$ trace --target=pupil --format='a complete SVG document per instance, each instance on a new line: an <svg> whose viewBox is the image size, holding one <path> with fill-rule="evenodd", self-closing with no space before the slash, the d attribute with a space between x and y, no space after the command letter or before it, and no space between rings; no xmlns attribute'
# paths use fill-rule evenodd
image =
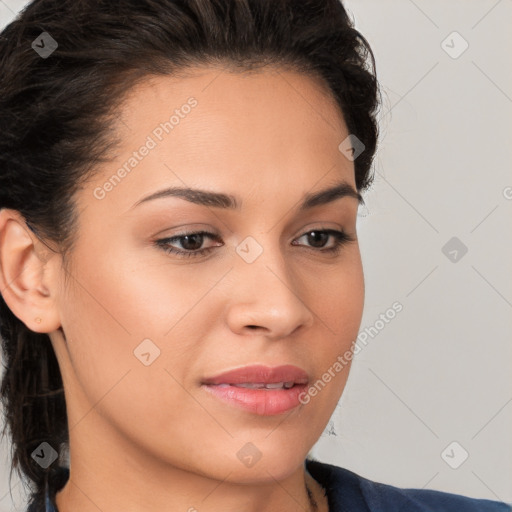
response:
<svg viewBox="0 0 512 512"><path fill-rule="evenodd" d="M184 249L191 250L196 250L200 248L202 240L202 235L198 234L193 234L195 235L187 235L182 238L184 238L184 242L182 242L182 246ZM190 247L190 243L189 245L190 240L192 240L192 247ZM194 238L196 241L196 243L193 242Z"/></svg>
<svg viewBox="0 0 512 512"><path fill-rule="evenodd" d="M326 244L325 243L325 239L323 239L323 237L328 237L328 233L318 232L313 231L308 234L309 240L310 244L311 243L311 239L313 239L313 243L311 244L315 247L321 247ZM315 242L319 242L318 237L322 239L324 243L320 243L319 245L315 245ZM322 242L322 240L319 241Z"/></svg>

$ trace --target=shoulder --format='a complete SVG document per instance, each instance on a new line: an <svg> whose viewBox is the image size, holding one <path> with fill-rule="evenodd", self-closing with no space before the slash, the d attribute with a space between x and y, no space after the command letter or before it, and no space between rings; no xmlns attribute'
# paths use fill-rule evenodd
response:
<svg viewBox="0 0 512 512"><path fill-rule="evenodd" d="M512 507L504 503L485 499L478 499L441 491L426 489L403 489L361 478L360 487L367 501L371 507L370 510L401 510L405 511L430 512L512 512Z"/></svg>
<svg viewBox="0 0 512 512"><path fill-rule="evenodd" d="M307 471L325 488L329 500L330 512L337 512L343 510L348 510L360 512L512 512L512 505L501 502L483 499L477 499L441 491L422 489L405 489L367 479L347 469L313 460L306 460Z"/></svg>

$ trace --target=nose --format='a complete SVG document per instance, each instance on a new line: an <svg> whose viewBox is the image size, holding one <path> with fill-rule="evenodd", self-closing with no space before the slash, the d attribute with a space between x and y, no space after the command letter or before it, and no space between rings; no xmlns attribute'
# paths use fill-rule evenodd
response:
<svg viewBox="0 0 512 512"><path fill-rule="evenodd" d="M301 328L306 328L312 325L315 316L307 303L307 290L300 287L300 274L287 263L278 248L271 250L266 247L262 254L250 264L238 257L233 270L230 274L229 280L231 288L229 294L231 298L227 314L227 322L231 330L238 334L244 334L263 335L269 339L280 339L288 337Z"/></svg>

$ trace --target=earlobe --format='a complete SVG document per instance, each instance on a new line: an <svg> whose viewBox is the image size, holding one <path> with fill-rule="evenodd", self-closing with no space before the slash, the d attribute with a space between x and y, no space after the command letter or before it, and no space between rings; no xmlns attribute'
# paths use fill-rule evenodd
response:
<svg viewBox="0 0 512 512"><path fill-rule="evenodd" d="M17 210L3 209L0 212L0 289L4 300L11 311L18 318L31 330L35 332L47 333L58 329L60 325L60 320L55 301L55 293L57 289L56 274L52 272L51 263L56 254L44 245L27 226L23 217Z"/></svg>

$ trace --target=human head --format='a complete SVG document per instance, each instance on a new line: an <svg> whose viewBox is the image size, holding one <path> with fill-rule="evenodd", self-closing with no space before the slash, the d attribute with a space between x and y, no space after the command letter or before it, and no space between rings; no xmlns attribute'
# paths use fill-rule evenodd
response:
<svg viewBox="0 0 512 512"><path fill-rule="evenodd" d="M2 77L0 81L0 207L16 210L40 238L61 255L65 266L79 236L77 228L80 212L72 198L93 180L100 164L107 164L121 141L115 139L119 111L127 95L151 76L185 77L190 69L222 64L241 73L256 72L267 67L298 72L323 82L342 112L348 133L356 135L366 149L353 161L356 190L363 192L371 183L370 169L376 146L377 83L373 71L373 57L366 41L354 28L342 5L336 0L299 2L267 0L251 1L189 1L186 6L174 1L135 0L116 3L104 1L63 1L42 0L33 2L4 30L0 41ZM49 336L32 330L15 316L2 298L0 312L5 372L2 383L2 397L13 444L13 461L36 486L36 493L41 496L48 473L32 460L31 453L43 440L60 449L68 440L65 400L59 368ZM30 46L43 30L58 42L58 48L47 58L43 58Z"/></svg>

